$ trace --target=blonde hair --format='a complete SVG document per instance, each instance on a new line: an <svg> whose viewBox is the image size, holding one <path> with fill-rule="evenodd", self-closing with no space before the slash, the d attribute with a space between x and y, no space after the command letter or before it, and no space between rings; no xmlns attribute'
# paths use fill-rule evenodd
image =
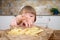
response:
<svg viewBox="0 0 60 40"><path fill-rule="evenodd" d="M24 6L19 13L19 14L23 14L22 13L24 9L26 13L33 13L31 14L35 15L35 18L34 23L36 21L36 12L34 8L30 6Z"/></svg>

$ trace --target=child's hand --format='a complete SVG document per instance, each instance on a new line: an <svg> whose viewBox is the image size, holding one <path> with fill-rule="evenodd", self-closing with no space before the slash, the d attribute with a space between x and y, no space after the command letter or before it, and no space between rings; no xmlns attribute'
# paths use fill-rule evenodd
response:
<svg viewBox="0 0 60 40"><path fill-rule="evenodd" d="M22 21L21 26L26 27L31 27L32 26L32 22L31 22L27 20L23 20L23 23Z"/></svg>
<svg viewBox="0 0 60 40"><path fill-rule="evenodd" d="M16 20L18 25L22 22L24 22L22 21L26 19L27 18L22 15L20 15L16 17Z"/></svg>
<svg viewBox="0 0 60 40"><path fill-rule="evenodd" d="M33 23L32 20L30 20L28 15L22 15L22 25L26 27L31 27ZM27 16L27 17L26 18L26 16Z"/></svg>

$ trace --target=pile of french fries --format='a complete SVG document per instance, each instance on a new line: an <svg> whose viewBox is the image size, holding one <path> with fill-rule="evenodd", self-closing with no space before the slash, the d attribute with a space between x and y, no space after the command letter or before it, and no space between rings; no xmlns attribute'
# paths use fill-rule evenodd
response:
<svg viewBox="0 0 60 40"><path fill-rule="evenodd" d="M27 28L23 29L19 28L15 28L9 31L8 34L9 35L29 35L38 36L38 33L43 32L41 31L45 31L44 30L37 27L30 27L32 28Z"/></svg>

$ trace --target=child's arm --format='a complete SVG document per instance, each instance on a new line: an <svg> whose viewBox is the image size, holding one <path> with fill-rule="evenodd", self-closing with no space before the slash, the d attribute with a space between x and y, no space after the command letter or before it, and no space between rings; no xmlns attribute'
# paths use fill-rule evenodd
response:
<svg viewBox="0 0 60 40"><path fill-rule="evenodd" d="M13 19L12 20L10 24L11 27L13 27L17 26L16 17Z"/></svg>
<svg viewBox="0 0 60 40"><path fill-rule="evenodd" d="M13 19L12 20L10 24L11 27L15 27L19 26L19 25L22 21L24 18L23 19L22 15L19 15L17 16Z"/></svg>

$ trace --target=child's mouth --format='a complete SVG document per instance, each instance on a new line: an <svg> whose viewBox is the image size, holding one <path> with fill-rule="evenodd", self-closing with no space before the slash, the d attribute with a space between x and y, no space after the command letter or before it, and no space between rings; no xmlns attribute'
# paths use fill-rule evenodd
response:
<svg viewBox="0 0 60 40"><path fill-rule="evenodd" d="M23 26L25 26L25 23L23 23Z"/></svg>

